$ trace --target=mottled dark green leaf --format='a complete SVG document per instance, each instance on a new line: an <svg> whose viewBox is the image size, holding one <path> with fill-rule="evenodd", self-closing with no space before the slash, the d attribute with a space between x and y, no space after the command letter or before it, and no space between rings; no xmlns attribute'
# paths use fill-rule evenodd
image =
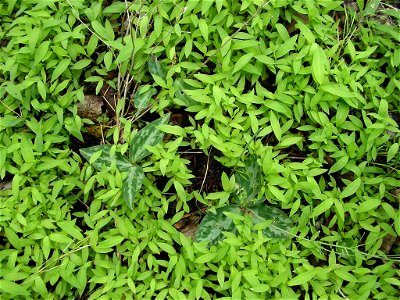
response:
<svg viewBox="0 0 400 300"><path fill-rule="evenodd" d="M147 106L151 97L155 95L157 92L158 91L154 88L151 88L144 92L142 92L144 86L141 86L136 93L134 99L134 105L136 109L136 111L135 115L138 116Z"/></svg>
<svg viewBox="0 0 400 300"><path fill-rule="evenodd" d="M112 158L110 155L112 145L98 145L92 147L80 149L80 152L85 159L89 161L92 155L97 152L101 150L102 152L101 154L92 164L95 169L100 170L104 165L109 166L115 161L117 168L121 171L125 171L129 170L132 166L131 162L125 157L119 153L115 153Z"/></svg>
<svg viewBox="0 0 400 300"><path fill-rule="evenodd" d="M131 166L128 172L128 176L123 180L123 198L126 202L131 210L133 210L133 203L143 183L144 177L144 173L141 167L137 166Z"/></svg>
<svg viewBox="0 0 400 300"><path fill-rule="evenodd" d="M251 155L245 162L245 166L237 169L234 175L235 176L236 188L235 198L238 203L243 204L247 203L252 200L258 200L256 198L261 189L261 169L257 161L257 156Z"/></svg>
<svg viewBox="0 0 400 300"><path fill-rule="evenodd" d="M145 145L155 146L161 142L163 138L165 133L157 128L157 126L167 124L169 120L170 114L167 114L162 117L148 124L135 135L134 136L130 144L129 155L131 161L134 162L138 161L149 155L151 153L146 149Z"/></svg>
<svg viewBox="0 0 400 300"><path fill-rule="evenodd" d="M155 58L152 58L148 60L148 66L149 70L152 75L155 75L163 79L167 78L166 77L166 72L162 64Z"/></svg>
<svg viewBox="0 0 400 300"><path fill-rule="evenodd" d="M223 213L227 212L242 215L243 214L239 206L233 205L229 205L219 208L217 208L215 213L208 212L201 222L198 230L196 234L196 241L198 242L207 241L211 244L215 244L220 241L224 238L223 232L226 231L236 233L236 228L233 222L234 221Z"/></svg>
<svg viewBox="0 0 400 300"><path fill-rule="evenodd" d="M287 238L288 234L287 234L293 226L291 219L281 210L277 208L269 206L263 203L258 203L258 204L251 206L247 208L251 213L254 225L269 220L273 220L273 223L263 230L263 233L268 237L272 238L283 239Z"/></svg>

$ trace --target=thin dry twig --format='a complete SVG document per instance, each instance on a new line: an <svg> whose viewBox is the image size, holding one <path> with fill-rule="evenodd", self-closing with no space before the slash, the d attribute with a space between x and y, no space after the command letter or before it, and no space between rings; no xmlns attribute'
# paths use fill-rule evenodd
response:
<svg viewBox="0 0 400 300"><path fill-rule="evenodd" d="M205 173L203 179L199 192L200 194L202 191L204 186L208 173L210 161L212 149L210 149L208 157L207 162Z"/></svg>

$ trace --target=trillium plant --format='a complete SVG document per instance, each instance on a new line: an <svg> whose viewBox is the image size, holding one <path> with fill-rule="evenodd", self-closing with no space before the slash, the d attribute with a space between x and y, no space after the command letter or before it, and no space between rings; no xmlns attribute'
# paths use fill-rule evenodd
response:
<svg viewBox="0 0 400 300"><path fill-rule="evenodd" d="M101 170L104 165L110 166L114 163L120 172L127 172L122 184L123 198L126 202L131 210L133 209L133 202L143 183L144 177L144 171L137 163L152 153L148 150L145 145L154 146L162 142L165 133L158 129L158 126L168 123L171 114L167 114L162 117L148 124L134 135L130 143L128 151L128 156L123 155L120 153L113 153L111 145L97 145L92 147L80 149L80 152L85 159L89 161L96 170Z"/></svg>
<svg viewBox="0 0 400 300"><path fill-rule="evenodd" d="M259 196L261 190L262 180L261 168L257 162L257 157L253 155L249 157L244 166L237 169L234 174L235 184L233 191L233 198L236 204L226 205L215 210L215 212L208 212L202 221L196 234L196 239L198 242L207 241L211 244L215 244L224 238L223 232L226 231L236 234L237 230L234 220L244 220L246 216L250 216L255 230L258 227L262 228L264 235L271 238L280 239L285 239L293 225L291 220L281 209L267 205L264 198Z"/></svg>

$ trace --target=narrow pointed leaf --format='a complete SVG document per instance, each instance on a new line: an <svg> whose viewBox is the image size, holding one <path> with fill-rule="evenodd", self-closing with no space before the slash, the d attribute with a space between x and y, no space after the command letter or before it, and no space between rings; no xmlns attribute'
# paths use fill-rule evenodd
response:
<svg viewBox="0 0 400 300"><path fill-rule="evenodd" d="M224 238L223 232L226 231L236 233L236 228L233 222L233 220L224 214L225 212L243 215L243 214L239 206L233 205L229 205L217 209L215 214L210 212L205 216L200 224L199 228L196 234L196 242L208 241L211 245L215 244L220 241Z"/></svg>
<svg viewBox="0 0 400 300"><path fill-rule="evenodd" d="M129 170L132 166L131 162L125 157L119 153L115 153L113 157L110 156L111 149L112 145L99 145L91 147L80 149L80 152L85 159L89 162L93 155L99 151L102 151L100 155L91 165L96 169L100 171L103 165L110 166L115 161L117 168L121 171L125 171Z"/></svg>
<svg viewBox="0 0 400 300"><path fill-rule="evenodd" d="M263 203L259 203L252 206L248 208L248 209L252 215L254 225L266 221L273 220L272 224L263 230L263 233L268 237L272 238L283 239L287 238L288 234L287 234L293 226L291 219L281 210L277 208L266 205Z"/></svg>
<svg viewBox="0 0 400 300"><path fill-rule="evenodd" d="M129 157L132 162L138 161L144 158L151 153L146 149L145 145L155 146L161 142L163 138L165 133L157 128L159 127L157 126L167 124L169 120L170 114L166 114L166 115L152 122L147 125L136 134L132 139L129 152L130 156Z"/></svg>
<svg viewBox="0 0 400 300"><path fill-rule="evenodd" d="M144 177L144 173L141 167L137 166L131 166L128 172L128 176L123 180L123 188L122 186L123 194L123 198L126 202L131 210L133 210L133 204L136 197L143 183Z"/></svg>

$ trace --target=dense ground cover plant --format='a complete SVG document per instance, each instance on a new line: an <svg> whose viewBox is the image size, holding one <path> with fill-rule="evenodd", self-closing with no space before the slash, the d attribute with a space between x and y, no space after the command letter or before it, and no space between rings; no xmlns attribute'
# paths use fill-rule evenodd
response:
<svg viewBox="0 0 400 300"><path fill-rule="evenodd" d="M400 164L399 148L400 90L399 12L394 1L308 1L304 0L246 1L150 1L10 0L0 3L0 230L0 291L3 299L114 298L138 299L285 298L318 298L397 299L399 295L400 218L399 214ZM253 218L230 213L221 214L221 218L235 223L235 232L223 232L224 240L211 246L205 241L199 243L179 232L176 223L190 216L222 211L243 200L262 200L265 205L284 211L293 223L285 239L277 240L263 234L275 221L256 223ZM126 205L123 194L127 174L113 160L126 154L143 170L143 185L135 198ZM165 133L164 142L146 145L133 143L156 120L169 113L171 122L156 128ZM87 118L77 111L87 95L98 94L104 104L96 118ZM252 168L261 173L260 187L252 190L251 176L240 177ZM194 161L200 159L199 151L207 156L204 173ZM94 169L100 157L110 158L111 162ZM108 151L87 154L84 149L91 146ZM215 177L222 182L206 190L206 183ZM139 148L150 155L132 159Z"/></svg>

